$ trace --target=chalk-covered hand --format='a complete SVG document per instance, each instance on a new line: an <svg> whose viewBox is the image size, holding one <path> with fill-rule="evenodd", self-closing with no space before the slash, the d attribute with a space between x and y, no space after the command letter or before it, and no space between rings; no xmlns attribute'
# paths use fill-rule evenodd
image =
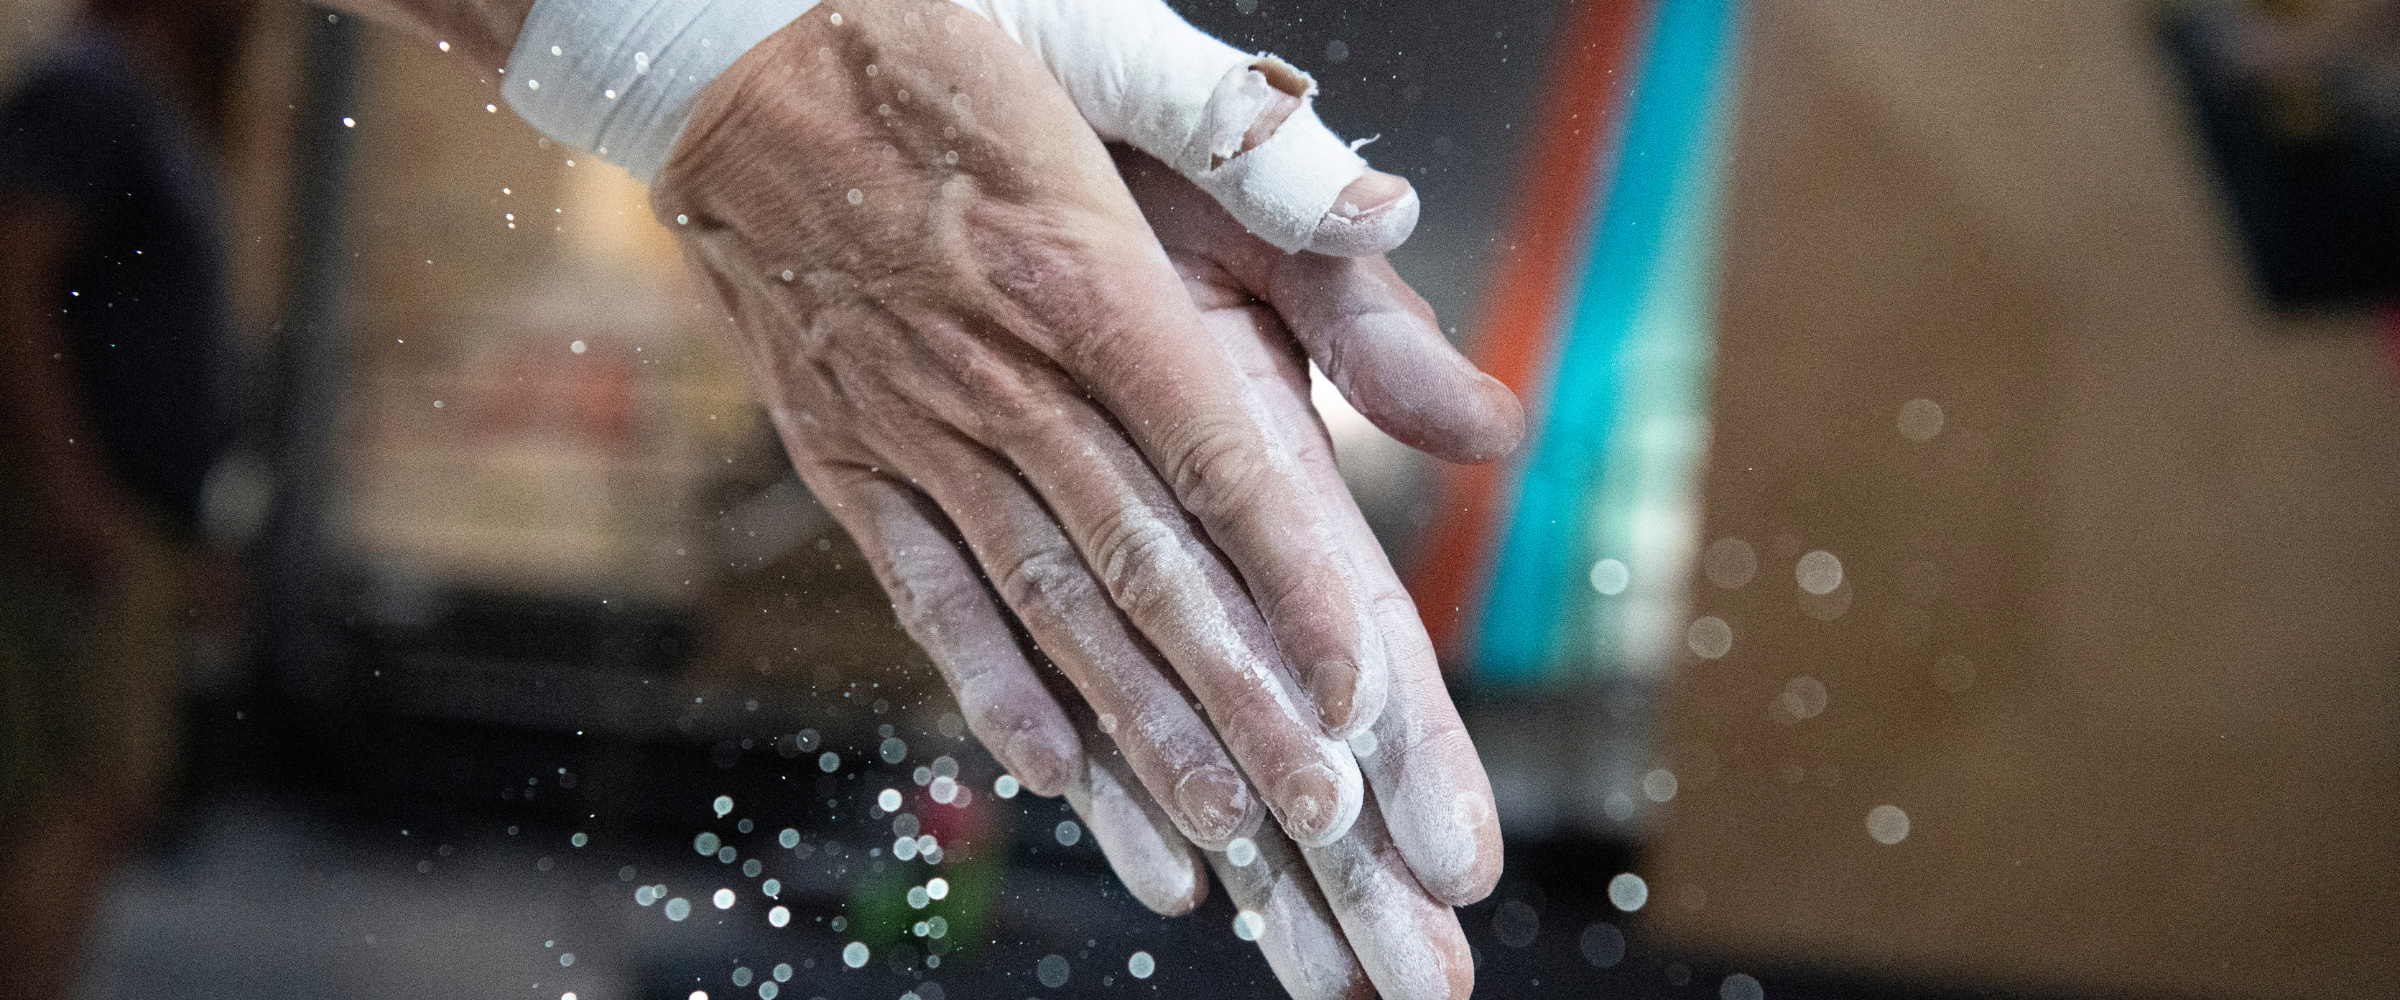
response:
<svg viewBox="0 0 2400 1000"><path fill-rule="evenodd" d="M757 386L803 478L869 553L905 624L946 673L977 736L1033 790L1058 795L1083 771L1078 737L1013 639L985 579L1082 696L1179 828L1202 846L1219 847L1256 829L1263 804L1297 842L1326 844L1348 830L1363 801L1363 779L1344 739L1374 723L1384 701L1389 659L1376 602L1398 589L1377 555L1359 550L1355 511L1325 505L1256 388L1213 341L1098 140L1038 61L974 13L934 0L878 0L811 12L763 41L707 88L654 190L654 206L719 290L745 342Z"/></svg>

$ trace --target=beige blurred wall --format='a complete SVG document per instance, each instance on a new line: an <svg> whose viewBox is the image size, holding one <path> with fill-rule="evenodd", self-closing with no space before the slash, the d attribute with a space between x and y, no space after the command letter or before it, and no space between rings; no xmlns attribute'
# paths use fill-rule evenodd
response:
<svg viewBox="0 0 2400 1000"><path fill-rule="evenodd" d="M1654 841L1651 922L1687 944L1780 962L1869 965L1903 978L2202 996L2400 996L2400 378L2360 319L2272 320L2250 304L2228 230L2139 4L1912 4L1854 0L1758 0L1752 6L1729 223L1706 509L1708 538L1743 537L1760 552L1758 580L1732 591L1701 584L1694 610L1733 624L1732 655L1679 670L1661 746L1686 779ZM1849 592L1840 614L1794 585L1795 557L1819 548L1842 558ZM1824 713L1799 722L1773 706L1802 674L1826 685ZM1897 412L1918 397L1942 407L1944 429L1921 444L1898 432ZM1891 847L1868 836L1866 814L1881 803L1905 810L1911 832Z"/></svg>

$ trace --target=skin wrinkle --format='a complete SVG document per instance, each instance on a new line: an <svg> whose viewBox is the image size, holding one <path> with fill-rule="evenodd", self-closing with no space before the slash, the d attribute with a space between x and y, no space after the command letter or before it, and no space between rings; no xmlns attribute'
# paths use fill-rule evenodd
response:
<svg viewBox="0 0 2400 1000"><path fill-rule="evenodd" d="M1352 665L1359 671L1348 719L1342 725L1330 728L1333 736L1344 739L1371 726L1383 708L1388 665L1378 626L1361 594L1364 587L1343 543L1350 540L1332 518L1311 516L1306 528L1312 542L1331 567L1343 590L1342 606L1352 612L1349 635L1328 645L1349 647ZM1310 489L1309 476L1303 466L1315 457L1330 463L1330 440L1316 421L1296 421L1276 412L1257 387L1273 382L1253 376L1241 380L1241 400L1257 425L1267 430L1269 460L1287 488L1298 492ZM1279 595L1268 610L1269 621L1293 604L1289 595ZM1308 428L1296 438L1289 429L1295 427Z"/></svg>
<svg viewBox="0 0 2400 1000"><path fill-rule="evenodd" d="M1388 704L1374 728L1382 749L1359 764L1381 800L1394 839L1428 891L1445 901L1461 905L1487 896L1500 873L1499 839L1489 806L1488 783L1439 681L1434 656L1412 602L1398 584L1379 545L1359 526L1349 545L1389 583L1374 594L1368 610L1395 666ZM1399 291L1360 262L1315 260L1324 266L1305 268L1283 262L1311 260L1310 256L1263 253L1250 258L1197 258L1181 244L1170 246L1170 255L1204 313L1204 326L1233 353L1245 376L1273 406L1271 427L1306 427L1320 441L1324 434L1307 399L1306 369L1296 352L1267 347L1281 338L1254 336L1252 330L1281 331L1276 309L1217 281L1274 273L1283 297L1300 296L1300 316L1339 323L1376 315L1399 321L1414 311L1397 308L1369 309L1356 304ZM1328 506L1349 502L1327 443L1299 454L1298 462ZM1404 338L1409 328L1355 327L1315 330L1308 338L1321 349ZM1452 354L1426 315L1413 340L1427 351ZM1449 372L1459 384L1474 386L1484 377L1461 359ZM1163 231L1216 248L1205 226ZM1291 275L1344 279L1331 288L1302 284ZM1146 203L1179 204L1145 182ZM1159 179L1136 164L1128 173L1146 181ZM1329 301L1348 305L1331 313L1317 308Z"/></svg>
<svg viewBox="0 0 2400 1000"><path fill-rule="evenodd" d="M948 442L937 447L919 481L943 506L996 512L997 519L978 523L967 539L986 572L1087 703L1102 713L1138 716L1147 724L1119 740L1146 783L1173 790L1171 815L1177 826L1199 842L1217 845L1254 827L1261 816L1206 723L1187 704L1174 674L1098 593L1099 586L1018 475L1001 468L997 458L951 432L934 430L927 437ZM1232 793L1194 800L1184 798L1185 778L1198 769L1214 770L1230 780L1203 786Z"/></svg>
<svg viewBox="0 0 2400 1000"><path fill-rule="evenodd" d="M1224 599L1212 589L1177 587L1172 581L1203 576L1197 561L1168 527L1143 507L1116 511L1114 530L1105 532L1091 554L1104 580L1116 579L1119 605L1132 611L1154 600L1154 612L1185 623L1215 661L1232 666L1244 683L1232 691L1213 683L1213 677L1195 686L1221 729L1252 714L1243 709L1265 698L1283 718L1314 730L1314 718L1302 716L1286 674L1245 640ZM1363 794L1363 783L1345 745L1322 734L1311 737L1319 761L1313 764L1292 763L1282 774L1295 774L1311 766L1325 767L1335 786L1336 801L1313 835L1294 834L1304 840L1321 842L1345 829ZM1292 824L1283 804L1271 795L1267 804ZM1255 757L1236 750L1236 759L1246 763ZM1279 790L1281 779L1269 785ZM1146 551L1148 559L1135 558Z"/></svg>
<svg viewBox="0 0 2400 1000"><path fill-rule="evenodd" d="M1157 459L1194 435L1258 419L1259 408L1235 397L1240 371L1210 347L1167 261L1072 109L1047 119L1027 110L1048 100L1007 46L920 45L929 61L967 50L983 53L978 80L942 67L931 87L892 67L914 92L939 96L955 81L975 96L973 114L927 118L913 135L897 119L844 124L841 109L864 107L863 99L812 103L814 95L867 86L853 59L814 59L819 71L748 74L780 45L799 52L847 43L807 17L728 71L736 85L704 94L695 121L742 119L710 141L748 147L731 156L687 141L653 193L661 216L688 212L694 226L673 226L733 310L767 398L802 474L872 552L870 512L923 532L890 543L910 574L959 533L904 482L912 475L930 492L939 458L926 442L1000 443L1001 473L961 474L970 482L1018 481L1052 518L1094 520L1133 497L1175 544L1149 551L1186 576L1186 594L1150 598L1171 621L1139 620L1196 693L1224 687L1232 703L1204 696L1202 711L1245 751L1272 744L1289 759L1232 758L1253 778L1275 777L1326 759L1340 764L1335 795L1365 809L1365 780L1345 747L1316 728L1271 631L1230 563L1243 554L1281 560L1277 545L1303 540L1295 574L1329 573L1306 525L1355 513L1317 492L1266 496L1284 506L1244 520L1203 504L1206 530L1182 512ZM981 671L957 685L974 701L1018 664L969 622L949 621L926 631L939 663ZM1048 734L994 708L977 732L1013 762ZM1064 658L1108 637L1097 611L1041 642ZM875 510L825 483L853 477L918 504ZM926 130L937 131L955 121L963 163L937 168ZM937 509L958 511L982 533L1012 529L945 497ZM1158 716L1120 706L1119 739L1152 725ZM1108 255L1113 268L1077 271L1050 253ZM1000 418L1039 419L1051 432L1010 438ZM843 32L887 31L901 19L863 15ZM1064 533L1091 564L1087 523ZM1009 409L989 396L1022 390L1038 395ZM1133 758L1068 752L1084 766ZM1387 836L1375 864L1402 866ZM1347 572L1365 573L1381 558L1360 553ZM1043 161L1011 157L1017 147L1049 149ZM980 583L975 560L960 554L959 573ZM768 280L785 267L819 281ZM1249 442L1267 450L1272 436L1253 427ZM1313 879L1292 864L1290 883L1305 888ZM1078 302L1075 282L1103 282ZM1279 480L1266 454L1248 460ZM860 155L792 155L792 147ZM1339 943L1338 921L1327 920L1325 940ZM862 9L912 10L904 0ZM1010 258L1030 241L1048 249Z"/></svg>

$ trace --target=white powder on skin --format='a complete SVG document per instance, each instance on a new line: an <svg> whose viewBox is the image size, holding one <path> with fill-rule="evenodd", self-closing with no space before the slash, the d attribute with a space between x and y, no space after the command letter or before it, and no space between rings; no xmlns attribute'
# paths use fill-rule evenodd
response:
<svg viewBox="0 0 2400 1000"><path fill-rule="evenodd" d="M1117 763L1092 752L1085 779L1068 791L1068 799L1131 894L1154 912L1173 917L1190 911L1204 895L1195 852L1179 835L1163 812L1127 776L1116 773Z"/></svg>
<svg viewBox="0 0 2400 1000"><path fill-rule="evenodd" d="M1334 916L1293 844L1271 828L1261 830L1256 841L1257 856L1249 866L1235 866L1223 853L1208 856L1236 909L1258 913L1265 927L1256 942L1280 982L1295 1000L1344 1000L1365 993L1366 974L1344 940Z"/></svg>
<svg viewBox="0 0 2400 1000"><path fill-rule="evenodd" d="M1377 808L1364 809L1349 835L1331 846L1303 851L1356 956L1386 1000L1441 1000L1466 997L1472 991L1473 967L1467 944L1452 910L1424 893L1388 836Z"/></svg>

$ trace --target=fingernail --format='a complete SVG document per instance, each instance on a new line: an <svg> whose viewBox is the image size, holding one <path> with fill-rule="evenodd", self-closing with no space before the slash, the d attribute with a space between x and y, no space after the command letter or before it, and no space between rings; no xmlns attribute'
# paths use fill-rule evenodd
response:
<svg viewBox="0 0 2400 1000"><path fill-rule="evenodd" d="M1363 175L1346 186L1337 199L1333 212L1342 218L1353 219L1387 208L1411 190L1409 182L1399 176L1370 169Z"/></svg>
<svg viewBox="0 0 2400 1000"><path fill-rule="evenodd" d="M1316 665L1311 673L1309 683L1311 694L1322 724L1330 732L1340 732L1352 724L1355 714L1355 701L1360 672L1354 664L1343 660L1329 660Z"/></svg>
<svg viewBox="0 0 2400 1000"><path fill-rule="evenodd" d="M1188 833L1205 849L1218 850L1233 839L1247 834L1255 818L1248 785L1226 767L1210 765L1188 773L1177 785L1176 800L1192 829Z"/></svg>
<svg viewBox="0 0 2400 1000"><path fill-rule="evenodd" d="M1419 219L1422 204L1412 186L1403 178L1371 170L1345 189L1318 223L1305 250L1332 256L1361 257L1388 252L1405 242Z"/></svg>
<svg viewBox="0 0 2400 1000"><path fill-rule="evenodd" d="M1319 763L1288 773L1276 787L1275 801L1280 804L1280 819L1287 834L1304 845L1320 845L1330 838L1332 824L1337 820L1340 812L1339 783L1330 769Z"/></svg>

